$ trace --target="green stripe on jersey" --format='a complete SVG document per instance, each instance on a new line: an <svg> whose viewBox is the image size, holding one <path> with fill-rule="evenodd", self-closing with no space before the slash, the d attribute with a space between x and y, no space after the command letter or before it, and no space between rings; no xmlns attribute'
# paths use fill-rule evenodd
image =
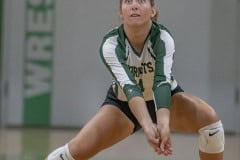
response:
<svg viewBox="0 0 240 160"><path fill-rule="evenodd" d="M156 32L160 32L160 34L155 33L151 35L159 35L152 38L153 39L152 41L154 44L153 50L156 56L155 71L154 78L153 91L155 104L158 109L164 107L164 108L168 108L170 107L171 97L171 87L168 81L167 80L166 74L164 71L166 66L165 65L164 59L166 55L166 45L164 40L162 39L161 38L161 32L165 31L166 32L171 36L169 32L164 26L156 24L152 24L154 25L152 26L157 25L156 29L151 29Z"/></svg>

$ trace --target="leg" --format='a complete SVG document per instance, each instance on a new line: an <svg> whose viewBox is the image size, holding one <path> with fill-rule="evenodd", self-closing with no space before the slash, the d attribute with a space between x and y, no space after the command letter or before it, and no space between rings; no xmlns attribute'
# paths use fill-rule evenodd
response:
<svg viewBox="0 0 240 160"><path fill-rule="evenodd" d="M76 137L75 137L68 143L69 147L69 151L72 156L75 160L86 160L90 158L96 154L100 151L106 148L111 146L127 137L132 133L134 128L134 124L130 121L126 115L116 107L111 105L106 105L102 107L101 107L99 111L97 113L82 129Z"/></svg>
<svg viewBox="0 0 240 160"><path fill-rule="evenodd" d="M212 107L211 107L206 103L200 99L196 97L190 95L186 93L181 92L176 94L172 97L172 101L170 121L170 127L175 130L179 131L190 132L197 132L202 128L209 125L219 121L219 119L216 113ZM200 151L199 153L200 155L201 160L222 160L223 158L223 152L217 153L208 153Z"/></svg>

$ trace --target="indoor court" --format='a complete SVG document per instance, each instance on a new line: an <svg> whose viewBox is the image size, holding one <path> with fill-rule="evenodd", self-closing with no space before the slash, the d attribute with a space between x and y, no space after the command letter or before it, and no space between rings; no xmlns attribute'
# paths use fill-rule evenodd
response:
<svg viewBox="0 0 240 160"><path fill-rule="evenodd" d="M119 14L119 0L0 0L0 160L44 160L47 154L66 143L79 132L80 128L95 114L104 101L108 89L112 83L112 76L102 62L99 49L104 36L109 31L122 23ZM226 131L224 160L240 160L240 0L155 0L156 7L159 12L158 22L168 28L174 40L174 63L171 69L179 84L186 92L201 98L213 107L218 114ZM110 148L103 151L90 160L199 160L198 151L198 134L172 132L173 155L166 157L156 155L148 145L144 133L140 131ZM141 63L140 67L132 66L141 73L148 63ZM149 43L145 50L151 51Z"/></svg>
<svg viewBox="0 0 240 160"><path fill-rule="evenodd" d="M51 150L59 146L64 144L72 137L78 132L78 129L28 129L10 128L8 129L4 129L0 131L0 160L43 160L45 155ZM197 135L195 134L186 134L174 133L172 134L173 140L173 144L174 154L168 157L160 156L156 155L151 149L148 145L145 139L143 132L141 130L125 140L106 150L100 153L91 160L198 160ZM226 134L225 156L225 160L240 160L240 135L236 135Z"/></svg>

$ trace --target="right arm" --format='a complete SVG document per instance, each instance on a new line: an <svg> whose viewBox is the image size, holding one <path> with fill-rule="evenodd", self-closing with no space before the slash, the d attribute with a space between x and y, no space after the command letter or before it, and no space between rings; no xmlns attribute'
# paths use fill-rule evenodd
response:
<svg viewBox="0 0 240 160"><path fill-rule="evenodd" d="M129 100L129 106L131 110L135 116L142 127L146 136L147 140L149 144L156 152L160 152L159 140L158 131L156 125L154 124L153 123L149 114L148 113L145 101L144 100L142 97L134 97Z"/></svg>

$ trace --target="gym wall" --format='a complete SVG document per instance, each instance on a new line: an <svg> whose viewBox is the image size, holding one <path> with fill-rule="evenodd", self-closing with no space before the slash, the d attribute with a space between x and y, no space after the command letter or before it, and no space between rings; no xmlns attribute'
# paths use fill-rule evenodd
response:
<svg viewBox="0 0 240 160"><path fill-rule="evenodd" d="M105 33L113 27L117 26L120 22L118 15L118 1L106 0L99 1L91 0L84 1L74 0L13 0L11 1L6 1L5 20L5 28L6 32L4 36L5 44L4 59L8 64L5 63L4 76L4 84L8 84L8 93L6 99L4 97L5 125L10 126L52 126L79 127L86 123L95 113L97 109L101 104L111 82L111 75L107 71L102 63L98 52L98 48ZM176 49L174 68L175 77L186 91L198 96L209 102L214 103L211 99L214 99L212 84L215 80L212 76L210 67L214 64L211 58L213 50L212 45L213 40L212 35L213 26L212 19L221 15L214 15L212 10L213 4L207 0L174 0L172 1L157 1L157 5L160 11L160 22L169 28L175 39ZM216 110L222 112L222 105L217 103ZM217 68L218 71L228 72L229 68ZM224 84L220 83L214 87L220 87ZM229 105L232 97L225 97L229 99ZM234 126L230 126L230 130ZM215 39L217 44L218 39ZM233 39L232 42L236 43Z"/></svg>

